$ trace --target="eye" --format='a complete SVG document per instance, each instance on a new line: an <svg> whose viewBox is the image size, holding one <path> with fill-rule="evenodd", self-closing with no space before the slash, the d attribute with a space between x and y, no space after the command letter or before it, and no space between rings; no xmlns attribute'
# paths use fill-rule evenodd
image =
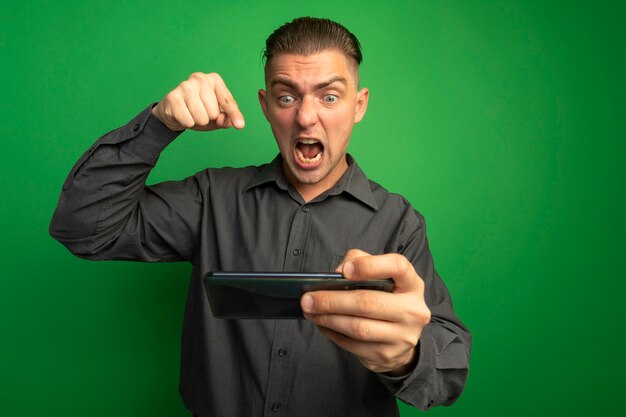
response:
<svg viewBox="0 0 626 417"><path fill-rule="evenodd" d="M293 103L294 99L292 96L291 96L285 95L287 96L282 96L278 98L279 102L282 104L289 104Z"/></svg>
<svg viewBox="0 0 626 417"><path fill-rule="evenodd" d="M325 103L332 104L336 103L338 100L339 99L338 96L332 94L328 94L323 97L323 100Z"/></svg>

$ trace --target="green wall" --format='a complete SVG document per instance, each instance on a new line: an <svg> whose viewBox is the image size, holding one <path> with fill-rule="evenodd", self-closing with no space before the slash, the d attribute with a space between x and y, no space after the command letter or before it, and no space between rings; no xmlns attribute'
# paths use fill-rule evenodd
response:
<svg viewBox="0 0 626 417"><path fill-rule="evenodd" d="M278 151L257 103L256 92L262 85L261 49L265 38L275 27L298 15L326 16L340 21L357 34L363 45L362 85L370 87L370 107L364 121L355 129L350 150L371 178L406 196L426 217L436 265L454 297L457 311L473 331L475 341L471 373L464 395L453 407L432 410L431 415L485 416L624 415L624 345L626 257L625 185L626 117L626 3L581 1L404 1L392 2L204 1L47 1L5 2L0 7L0 133L2 271L0 281L0 416L188 416L177 394L180 328L190 266L179 264L98 263L76 259L48 236L47 227L65 176L77 158L97 137L127 121L194 71L221 72L248 120L243 132L224 131L209 135L189 131L166 150L149 181L184 177L208 166L256 164L268 161ZM421 414L403 406L403 417Z"/></svg>

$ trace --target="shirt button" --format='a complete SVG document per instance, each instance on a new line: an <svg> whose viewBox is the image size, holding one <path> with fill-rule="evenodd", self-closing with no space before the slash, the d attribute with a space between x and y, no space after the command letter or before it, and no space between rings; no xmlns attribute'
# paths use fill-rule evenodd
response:
<svg viewBox="0 0 626 417"><path fill-rule="evenodd" d="M140 126L141 125L137 123L137 125L136 123L133 127L133 131L135 131L139 130Z"/></svg>
<svg viewBox="0 0 626 417"><path fill-rule="evenodd" d="M276 402L272 404L270 409L271 409L272 412L278 412L280 408L280 404Z"/></svg>
<svg viewBox="0 0 626 417"><path fill-rule="evenodd" d="M284 348L280 348L278 351L278 355L281 357L283 357L287 354L287 350Z"/></svg>
<svg viewBox="0 0 626 417"><path fill-rule="evenodd" d="M304 213L308 213L309 212L309 208L308 206L304 206L303 205L302 210Z"/></svg>
<svg viewBox="0 0 626 417"><path fill-rule="evenodd" d="M292 253L295 256L299 256L300 252L300 250L298 249L294 249Z"/></svg>

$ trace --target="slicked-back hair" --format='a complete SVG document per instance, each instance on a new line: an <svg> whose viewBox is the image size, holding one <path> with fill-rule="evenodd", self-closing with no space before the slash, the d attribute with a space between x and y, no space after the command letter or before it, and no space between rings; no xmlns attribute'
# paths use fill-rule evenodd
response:
<svg viewBox="0 0 626 417"><path fill-rule="evenodd" d="M277 29L267 38L265 48L263 52L266 73L270 62L274 56L281 54L290 54L307 56L327 50L338 50L355 63L357 69L362 61L362 56L360 44L356 36L342 25L328 19L309 17L299 17L283 25Z"/></svg>

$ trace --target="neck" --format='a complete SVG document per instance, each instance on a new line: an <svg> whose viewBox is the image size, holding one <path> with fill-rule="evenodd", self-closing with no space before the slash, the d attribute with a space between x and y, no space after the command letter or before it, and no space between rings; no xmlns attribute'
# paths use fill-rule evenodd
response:
<svg viewBox="0 0 626 417"><path fill-rule="evenodd" d="M305 203L309 202L336 185L346 171L348 170L349 166L345 157L328 173L329 174L318 182L310 183L302 182L297 179L293 175L285 165L283 165L283 171L289 183L293 186L303 199Z"/></svg>

